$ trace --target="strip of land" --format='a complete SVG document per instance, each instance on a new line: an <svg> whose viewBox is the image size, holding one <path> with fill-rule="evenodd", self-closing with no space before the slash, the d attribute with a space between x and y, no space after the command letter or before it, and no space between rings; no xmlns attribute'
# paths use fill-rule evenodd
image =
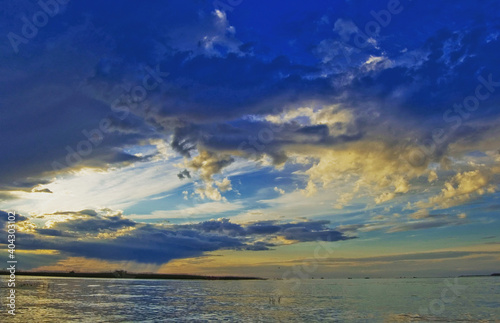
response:
<svg viewBox="0 0 500 323"><path fill-rule="evenodd" d="M176 274L165 274L143 273L129 273L125 271L105 272L88 273L72 272L46 272L24 271L17 271L15 276L32 276L55 277L67 277L90 278L101 278L140 279L165 279L188 280L265 280L264 278L254 277L232 276L210 276L198 275ZM0 271L0 275L10 275L9 271Z"/></svg>

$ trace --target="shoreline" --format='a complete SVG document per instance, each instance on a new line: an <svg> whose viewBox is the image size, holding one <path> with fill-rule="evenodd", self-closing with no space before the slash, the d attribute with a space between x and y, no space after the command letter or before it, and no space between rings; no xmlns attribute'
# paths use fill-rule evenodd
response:
<svg viewBox="0 0 500 323"><path fill-rule="evenodd" d="M16 272L16 276L28 276L51 277L80 278L84 278L129 279L142 279L171 280L265 280L267 278L238 276L209 276L199 275L177 274L165 274L143 273L128 273L123 271L107 272L86 273L72 272L35 272L22 271ZM10 275L9 271L0 271L0 275Z"/></svg>
<svg viewBox="0 0 500 323"><path fill-rule="evenodd" d="M38 272L23 271L19 272L15 272L17 276L57 277L68 278L92 278L115 279L142 279L165 280L277 280L272 278L238 276L211 276L203 275L181 274L166 274L144 273L129 273L125 271L83 273L81 272ZM337 279L364 279L408 279L431 278L447 278L454 277L461 278L494 277L500 276L499 272L490 274L475 274L441 277L394 277L390 278L386 277L360 277L334 278ZM0 276L7 276L11 274L7 271L0 271Z"/></svg>

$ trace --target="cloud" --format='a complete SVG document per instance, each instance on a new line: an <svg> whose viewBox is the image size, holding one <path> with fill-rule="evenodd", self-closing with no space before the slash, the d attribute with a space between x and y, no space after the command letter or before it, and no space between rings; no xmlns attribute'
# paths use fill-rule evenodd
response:
<svg viewBox="0 0 500 323"><path fill-rule="evenodd" d="M300 107L296 109L286 111L278 115L269 115L265 117L266 120L275 124L282 124L294 122L303 126L309 126L309 128L304 127L301 131L306 131L306 129L315 129L312 127L317 126L324 125L328 126L328 134L332 136L349 135L356 134L357 131L355 123L355 118L350 109L342 109L339 105L323 106L314 108L310 107ZM317 127L317 129L325 129L322 127Z"/></svg>
<svg viewBox="0 0 500 323"><path fill-rule="evenodd" d="M108 231L117 231L123 228L136 226L136 223L128 219L124 218L120 213L116 215L106 216L101 217L93 216L86 218L78 218L67 221L60 222L56 222L51 225L50 229L68 233L78 233L83 234L87 233L94 234L103 232Z"/></svg>
<svg viewBox="0 0 500 323"><path fill-rule="evenodd" d="M335 241L353 239L345 236L341 233L337 231L333 230L315 231L311 231L304 227L293 227L291 228L287 228L283 233L284 238L288 240L304 242L309 241L319 241L317 240L326 241Z"/></svg>
<svg viewBox="0 0 500 323"><path fill-rule="evenodd" d="M213 180L213 176L220 173L222 169L228 166L234 162L234 158L228 155L213 153L203 150L201 150L199 154L188 162L186 166L200 173L200 177L204 183L196 188L195 192L203 199L207 198L215 201L219 201L223 199L221 193L232 189L230 179L225 178L220 182Z"/></svg>
<svg viewBox="0 0 500 323"><path fill-rule="evenodd" d="M489 193L493 193L497 190L495 185L490 184L491 176L491 172L477 169L475 170L456 174L451 180L446 182L440 194L429 198L427 202L422 201L415 204L418 207L449 208L450 207L462 204L476 197Z"/></svg>
<svg viewBox="0 0 500 323"><path fill-rule="evenodd" d="M16 222L21 221L26 221L28 218L12 211L13 212L8 212L1 210L0 211L0 228L4 228L8 221L9 213L12 214L16 213L15 214L15 220Z"/></svg>
<svg viewBox="0 0 500 323"><path fill-rule="evenodd" d="M418 230L429 229L443 227L465 224L463 221L445 220L436 220L434 221L410 222L403 224L396 225L387 230L388 233L402 232Z"/></svg>
<svg viewBox="0 0 500 323"><path fill-rule="evenodd" d="M104 171L96 171L92 169L84 169L72 174L57 177L49 184L44 185L53 192L48 200L40 195L50 195L48 194L30 193L16 191L12 194L18 199L12 199L5 202L5 208L11 208L24 213L34 212L38 214L47 213L54 213L60 210L71 211L78 211L84 209L98 209L104 207L122 210L129 206L134 205L147 198L176 189L185 183L177 179L178 169L174 164L175 158L168 163L160 160L143 162Z"/></svg>
<svg viewBox="0 0 500 323"><path fill-rule="evenodd" d="M53 193L50 189L46 188L42 188L44 189L34 189L33 192L38 193Z"/></svg>
<svg viewBox="0 0 500 323"><path fill-rule="evenodd" d="M285 192L284 190L277 187L274 187L274 191L277 192L282 195L286 193Z"/></svg>
<svg viewBox="0 0 500 323"><path fill-rule="evenodd" d="M330 221L306 221L291 223L281 223L274 221L263 221L251 223L244 225L231 223L228 219L215 220L207 221L192 225L180 225L175 227L180 229L189 228L195 228L207 232L223 232L231 236L250 236L254 235L259 236L264 236L269 235L282 237L287 240L299 242L314 241L320 240L323 241L335 241L351 239L353 237L345 237L341 232L329 229L327 225Z"/></svg>
<svg viewBox="0 0 500 323"><path fill-rule="evenodd" d="M177 175L179 179L190 178L191 178L190 172L186 169L185 169L178 174Z"/></svg>
<svg viewBox="0 0 500 323"><path fill-rule="evenodd" d="M329 228L329 224L265 222L235 226L220 221L182 230L143 224L101 211L87 214L79 210L109 208L137 214L138 219L190 217L204 219L214 214L232 217L235 210L243 213L235 217L244 220L296 218L303 215L348 221L343 227L349 233L383 230L394 232L450 226L468 223L460 209L433 214L432 209L456 207L496 192L498 182L499 90L489 90L477 77L499 79L498 4L493 0L481 5L466 1L418 3L369 40L369 46L358 48L352 36L362 32L369 10L350 1L281 4L257 3L237 13L214 9L212 2L175 0L167 2L153 1L144 7L125 1L118 16L113 5L94 2L69 2L64 11L15 54L6 42L0 43L0 73L2 117L0 147L9 158L0 159L0 199L5 208L41 215L32 222L22 221L26 243L48 244L76 257L91 256L91 247L98 248L99 257L131 258L141 262L199 255L204 244L210 251L231 248L262 250L280 243L321 239L346 239L341 230ZM34 3L23 1L6 4L0 22L1 30L22 30L20 15L37 7ZM208 203L172 207L152 198L174 194L177 188ZM408 201L415 208L406 220L374 218L385 206L396 209ZM489 96L473 111L458 109L481 83ZM124 245L133 244L135 238L148 245L144 257L130 255ZM243 165L255 177L233 176L227 170ZM426 17L426 28L414 28L422 24L411 17ZM425 148L417 163L412 154L420 147ZM261 192L272 193L274 187L278 198L262 197ZM52 221L50 226L32 228L41 221ZM443 8L457 8L443 17ZM241 201L230 200L237 194L244 194ZM223 227L219 230L204 231L203 227ZM278 173L285 181L272 182ZM251 21L257 14L264 23ZM470 153L488 155L480 158Z"/></svg>
<svg viewBox="0 0 500 323"><path fill-rule="evenodd" d="M56 222L49 228L42 228L32 233L24 233L18 232L19 240L18 247L24 250L45 249L58 250L65 255L115 261L132 261L159 264L178 258L198 256L207 251L212 251L227 248L238 249L244 247L244 242L221 234L205 234L200 231L192 230L176 230L158 225L151 225L139 224L119 216L109 217L92 217L72 219Z"/></svg>
<svg viewBox="0 0 500 323"><path fill-rule="evenodd" d="M454 89L462 93L475 88L472 74L486 66L496 73L493 54L500 43L491 37L494 26L475 27L464 21L459 32L440 29L432 23L426 32L413 38L394 36L403 48L392 48L386 39L376 38L376 47L359 50L359 62L374 68L345 64L333 72L325 61L320 62L300 58L282 49L264 54L258 45L248 52L242 49L256 37L266 43L268 32L259 28L254 30L260 37L248 32L245 26L236 27L225 12L200 4L175 2L166 6L156 4L140 9L124 6L124 12L134 12L134 23L145 26L141 32L120 16L109 26L100 22L110 8L97 8L91 4L69 5L62 21L78 21L82 12L94 12L92 18L59 34L51 29L52 40L51 51L30 60L30 65L17 73L7 67L4 74L24 84L33 94L10 90L3 103L7 106L25 106L31 111L16 119L29 140L22 141L9 137L3 141L18 146L16 173L4 173L10 183L30 177L53 178L50 165L55 160L65 165L66 147L74 149L83 140L89 140L81 131L98 128L100 120L110 117L112 129L84 160L67 168L93 167L100 170L149 160L123 152L124 147L139 146L147 140L168 139L175 152L192 157L187 168L199 173L203 181L208 182L238 157L256 160L272 157L274 166L282 167L293 158L306 156L315 149L330 152L309 170L308 192L312 192L320 185L328 184L332 179L321 180L315 173L335 161L336 153L351 152L360 158L352 169L333 169L333 174L352 173L364 184L378 187L373 197L376 203L384 203L410 192L410 180L422 175L427 162L417 171L407 168L401 161L415 143L413 137L424 138L429 132L421 117L433 119L443 113L437 107L452 106L456 99ZM347 49L352 35L358 33L356 10L346 3L336 6L349 8L353 20L323 12L320 5L307 8L307 12L321 13L324 22L335 21L334 26L317 24L318 17L302 21L301 26L310 32L308 43L331 45L340 38ZM123 91L140 85L151 69L166 75L155 90L146 91L146 101L130 105L127 118L120 120L110 107ZM197 189L199 196L222 201L221 189L205 183ZM273 140L253 143L265 130L281 124L280 131L272 131ZM32 134L43 129L50 149L38 152L38 137ZM380 150L380 159L389 166L371 169L368 162L363 165L363 149L374 166L382 164L372 156ZM54 65L53 57L64 59L71 68L69 72ZM86 52L74 39L87 39L92 50ZM62 127L45 127L46 123L61 121L62 115L74 116L63 120ZM339 35L332 40L317 28L327 28ZM446 144L436 151L438 159L448 152ZM40 117L34 108L42 100L44 116ZM412 29L393 20L392 24L412 33ZM45 82L47 66L51 66L51 82ZM35 152L36 162L25 156L26 151ZM493 105L498 98L495 92L488 105ZM15 62L17 58L8 56L6 62ZM1 169L13 169L12 165L4 164ZM15 85L4 76L5 84ZM56 97L50 95L54 90L61 94ZM43 37L32 44L43 44ZM76 76L69 83L67 74ZM482 10L464 5L474 12ZM179 172L180 177L187 177L187 173ZM377 170L382 175L375 179ZM484 113L477 111L477 118Z"/></svg>
<svg viewBox="0 0 500 323"><path fill-rule="evenodd" d="M219 201L224 200L220 192L213 184L213 183L208 182L210 183L206 183L202 186L198 187L195 189L195 193L199 195L201 199L205 199L206 198L215 201Z"/></svg>
<svg viewBox="0 0 500 323"><path fill-rule="evenodd" d="M459 216L453 216L449 214L430 214L427 210L423 209L408 215L409 221L402 219L398 216L390 218L388 217L378 216L372 219L378 221L373 223L358 223L354 224L340 225L334 228L336 230L348 234L356 234L363 232L383 231L387 233L404 232L409 231L433 229L433 228L448 227L461 225L465 225L471 223L466 218L460 214Z"/></svg>
<svg viewBox="0 0 500 323"><path fill-rule="evenodd" d="M352 21L343 19L339 19L335 22L333 30L338 33L341 38L345 40L349 40L350 36L359 32L358 28Z"/></svg>
<svg viewBox="0 0 500 323"><path fill-rule="evenodd" d="M235 160L229 156L220 155L206 151L201 151L198 156L189 161L188 166L196 171L200 171L200 175L203 180L207 181L211 181L214 174L218 174L225 167L231 164Z"/></svg>
<svg viewBox="0 0 500 323"><path fill-rule="evenodd" d="M217 187L218 187L221 192L224 192L232 190L232 187L231 182L228 178L224 178L223 180L219 182L217 180L215 183Z"/></svg>
<svg viewBox="0 0 500 323"><path fill-rule="evenodd" d="M210 220L193 224L176 225L144 224L123 217L121 213L105 209L98 212L87 210L76 212L59 212L54 220L48 220L42 228L26 217L18 216L18 227L31 229L18 231L19 241L18 248L25 250L50 249L72 257L81 257L99 259L109 261L132 261L141 263L162 264L174 259L200 256L206 252L225 249L247 250L260 251L276 245L280 237L290 243L314 241L340 241L354 238L345 236L340 232L327 228L328 221L307 221L291 223L260 222L243 225L231 222L227 219ZM0 238L0 243L4 242L5 238Z"/></svg>
<svg viewBox="0 0 500 323"><path fill-rule="evenodd" d="M47 215L53 215L57 216L64 215L70 215L76 217L80 217L78 216L84 217L88 216L89 217L94 217L98 216L99 213L94 210L90 209L84 209L86 210L74 211L67 211L61 212L61 211L50 214Z"/></svg>
<svg viewBox="0 0 500 323"><path fill-rule="evenodd" d="M418 220L419 219L424 219L429 217L429 211L425 209L421 209L414 213L409 215L410 218Z"/></svg>
<svg viewBox="0 0 500 323"><path fill-rule="evenodd" d="M340 241L355 238L344 236L341 232L327 228L330 221L319 220L321 221L308 221L293 223L281 223L272 221L258 222L252 224L247 227L247 230L256 234L268 234L273 233L286 239L287 240L300 242L315 241Z"/></svg>
<svg viewBox="0 0 500 323"><path fill-rule="evenodd" d="M318 184L326 188L331 184L349 178L358 179L356 191L363 187L368 187L379 190L393 190L384 192L374 199L378 204L392 199L399 193L407 193L410 189L409 180L420 176L428 171L424 168L419 169L411 166L407 159L408 151L406 147L396 144L392 145L382 142L373 142L368 141L353 143L336 148L312 150L298 152L294 154L306 154L319 160L305 172L309 176L309 180L306 192L311 195Z"/></svg>
<svg viewBox="0 0 500 323"><path fill-rule="evenodd" d="M391 200L396 196L395 193L389 192L385 192L380 195L380 196L375 198L376 205L377 204L383 203L390 200Z"/></svg>

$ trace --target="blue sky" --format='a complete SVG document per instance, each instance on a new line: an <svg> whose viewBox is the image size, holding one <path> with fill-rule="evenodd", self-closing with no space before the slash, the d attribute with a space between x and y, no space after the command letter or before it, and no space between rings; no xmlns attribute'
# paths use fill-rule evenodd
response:
<svg viewBox="0 0 500 323"><path fill-rule="evenodd" d="M2 1L0 56L0 147L5 156L0 161L0 210L19 213L19 247L26 270L113 270L219 274L253 274L279 278L288 269L313 261L319 265L311 275L331 277L363 276L444 275L497 271L500 251L498 229L500 162L499 139L500 67L497 55L500 49L499 2L443 1L428 3L413 1L251 1L127 1L115 2L45 0L39 1ZM318 258L315 248L326 245L336 249Z"/></svg>

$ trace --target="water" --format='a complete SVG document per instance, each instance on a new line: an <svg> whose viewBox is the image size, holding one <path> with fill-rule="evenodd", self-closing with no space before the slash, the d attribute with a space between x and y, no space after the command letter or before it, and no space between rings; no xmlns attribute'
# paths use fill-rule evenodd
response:
<svg viewBox="0 0 500 323"><path fill-rule="evenodd" d="M8 290L4 279L0 289L1 299L0 322L155 322L184 321L207 322L216 321L239 322L471 322L500 322L500 277L460 278L455 282L453 277L447 280L442 278L424 279L344 279L289 281L197 281L175 280L138 280L75 278L53 278L18 276L16 290L16 314L14 318L7 314L6 298Z"/></svg>

